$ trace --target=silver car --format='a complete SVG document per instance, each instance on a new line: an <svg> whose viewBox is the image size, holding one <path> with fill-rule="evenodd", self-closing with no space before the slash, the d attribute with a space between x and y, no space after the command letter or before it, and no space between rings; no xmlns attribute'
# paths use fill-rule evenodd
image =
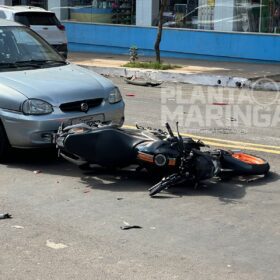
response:
<svg viewBox="0 0 280 280"><path fill-rule="evenodd" d="M121 126L124 121L124 103L119 89L109 80L93 72L67 62L56 52L51 48L47 42L30 29L19 24L4 20L0 20L0 159L8 149L9 146L21 148L44 147L52 144L52 134L56 131L63 120L72 124L84 122L90 125L95 121L112 122Z"/></svg>

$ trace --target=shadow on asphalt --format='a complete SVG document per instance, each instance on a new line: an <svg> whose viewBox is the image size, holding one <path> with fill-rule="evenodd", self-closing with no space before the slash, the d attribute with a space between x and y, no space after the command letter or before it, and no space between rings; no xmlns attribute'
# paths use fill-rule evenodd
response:
<svg viewBox="0 0 280 280"><path fill-rule="evenodd" d="M17 168L26 170L31 171L39 170L47 174L59 175L68 176L75 175L79 176L80 170L74 165L67 162L60 158L58 158L56 149L52 148L50 149L32 149L28 150L14 149L12 150L9 158L3 164L7 166L8 168L17 169Z"/></svg>
<svg viewBox="0 0 280 280"><path fill-rule="evenodd" d="M75 176L80 177L80 182L88 187L110 191L126 192L141 191L146 192L154 184L158 182L158 178L152 178L150 174L144 171L140 172L135 172L135 168L130 168L119 170L110 170L97 166L87 170L81 170L76 166L58 158L57 153L55 149L48 149L46 150L13 150L12 155L5 165L9 168L18 168L27 170L32 172L36 170L39 170L46 174L62 176ZM279 180L280 176L276 173L271 172L267 177L249 178L251 182L247 182L248 178L237 177L225 182L214 179L201 183L197 189L194 189L193 186L183 185L177 186L161 192L160 194L154 197L154 199L167 199L176 198L184 196L211 196L216 197L225 204L236 203L245 196L248 188L260 187L260 192L266 192L265 187L268 184Z"/></svg>
<svg viewBox="0 0 280 280"><path fill-rule="evenodd" d="M216 197L225 204L236 204L247 194L247 189L260 187L260 191L266 192L265 185L278 181L280 178L279 174L271 172L266 176L238 177L234 177L230 180L226 182L223 182L218 179L214 179L201 183L197 189L191 188L187 188L183 186L174 187L166 191L168 193L173 195L182 196L209 196Z"/></svg>
<svg viewBox="0 0 280 280"><path fill-rule="evenodd" d="M12 149L9 157L6 161L5 159L5 164L10 167L25 165L27 166L32 165L46 165L50 164L55 163L58 161L57 152L55 148L48 148L44 149Z"/></svg>
<svg viewBox="0 0 280 280"><path fill-rule="evenodd" d="M217 179L210 180L200 184L198 188L194 189L193 185L182 185L168 189L153 197L155 199L165 199L176 198L184 196L209 196L216 197L225 204L232 204L236 203L245 196L248 188L259 187L263 189L266 185L280 179L279 175L275 173L271 173L266 177L261 176L257 177L250 177L251 182L247 182L249 177L243 177L234 178L227 182L222 182ZM148 188L157 183L160 179L154 178L148 173L144 171L140 172L135 172L135 169L115 170L110 170L99 167L95 167L90 171L84 171L81 177L81 182L94 189L100 189L110 191L126 192L131 191L143 191L147 192Z"/></svg>

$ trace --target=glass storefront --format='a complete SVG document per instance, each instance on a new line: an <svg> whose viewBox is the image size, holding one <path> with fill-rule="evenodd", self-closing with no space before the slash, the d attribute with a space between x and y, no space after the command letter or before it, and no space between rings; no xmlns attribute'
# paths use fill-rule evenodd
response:
<svg viewBox="0 0 280 280"><path fill-rule="evenodd" d="M280 33L280 0L170 0L164 16L164 26L176 28L186 28L204 30L209 30L231 32L250 32L273 33Z"/></svg>
<svg viewBox="0 0 280 280"><path fill-rule="evenodd" d="M136 0L109 0L105 1L99 0L69 0L68 15L68 20L73 21L83 22L100 23L121 24L134 25L135 21L136 7L135 8Z"/></svg>
<svg viewBox="0 0 280 280"><path fill-rule="evenodd" d="M273 34L280 33L280 0L169 0L164 15L164 26L171 28L182 28L202 30L208 30L230 32L240 32L269 33ZM160 0L155 0L151 6L155 6L153 12L147 3L152 1L134 0L63 0L64 5L60 8L64 16L60 19L70 21L96 23L133 25L137 24L136 18L138 4L142 1L141 12L141 17L151 17L152 13L151 25L156 26L158 22L158 5L153 5ZM40 6L48 9L47 0L14 0L15 4Z"/></svg>

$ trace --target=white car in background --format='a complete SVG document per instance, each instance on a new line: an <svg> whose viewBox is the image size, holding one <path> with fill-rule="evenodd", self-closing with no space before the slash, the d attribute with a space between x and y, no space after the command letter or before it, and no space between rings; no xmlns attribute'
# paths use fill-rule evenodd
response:
<svg viewBox="0 0 280 280"><path fill-rule="evenodd" d="M55 13L46 10L42 8L30 6L6 6L0 5L0 19L4 19L14 21L20 23L29 27L41 36L61 54L65 57L67 57L67 41L65 28L56 17Z"/></svg>

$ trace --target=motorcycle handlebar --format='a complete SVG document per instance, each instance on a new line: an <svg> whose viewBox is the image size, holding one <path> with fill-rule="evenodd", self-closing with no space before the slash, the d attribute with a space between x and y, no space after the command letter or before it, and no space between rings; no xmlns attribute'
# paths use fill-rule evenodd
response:
<svg viewBox="0 0 280 280"><path fill-rule="evenodd" d="M171 137L174 137L173 131L172 130L169 124L170 123L166 123L165 125L168 132Z"/></svg>

